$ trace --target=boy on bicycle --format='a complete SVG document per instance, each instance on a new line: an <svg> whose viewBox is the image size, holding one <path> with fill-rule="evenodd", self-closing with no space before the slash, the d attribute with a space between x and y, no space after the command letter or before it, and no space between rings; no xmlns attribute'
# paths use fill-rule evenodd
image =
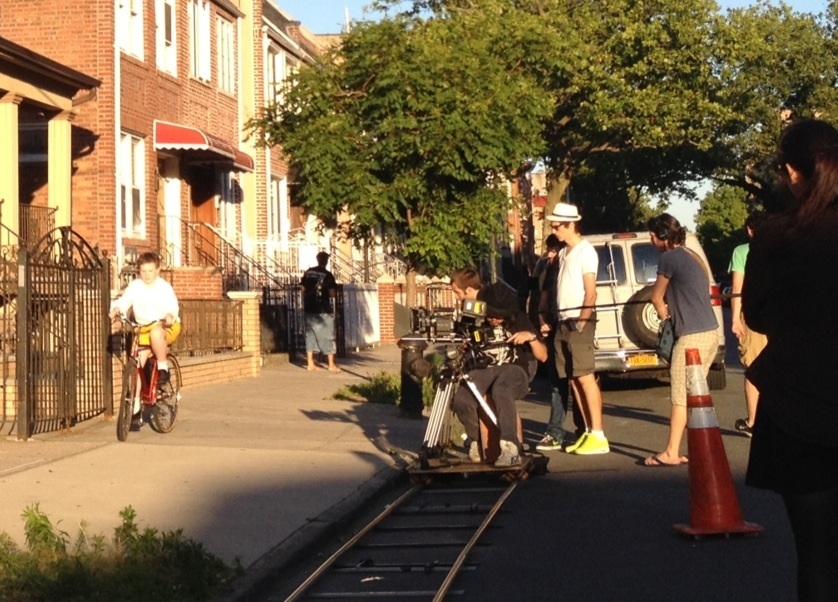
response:
<svg viewBox="0 0 838 602"><path fill-rule="evenodd" d="M168 346L176 340L180 332L179 306L177 298L171 285L159 276L160 270L160 259L154 252L145 252L138 258L139 276L129 284L122 295L112 303L109 315L112 319L133 309L134 319L138 324L149 325L140 331L140 345L149 345L157 360L159 373L158 384L163 384L169 381L170 377L167 360Z"/></svg>

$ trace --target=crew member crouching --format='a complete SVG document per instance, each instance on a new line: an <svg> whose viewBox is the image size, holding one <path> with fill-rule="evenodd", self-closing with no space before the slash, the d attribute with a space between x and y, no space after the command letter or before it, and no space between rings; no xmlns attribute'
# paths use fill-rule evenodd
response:
<svg viewBox="0 0 838 602"><path fill-rule="evenodd" d="M491 330L494 341L504 341L505 345L489 344L482 353L488 355L489 365L470 370L467 374L482 396L490 394L495 405L500 435L500 454L494 466L513 466L521 464L521 442L517 435L517 414L515 402L527 394L530 382L536 374L537 361L546 361L548 352L527 315L520 308L516 294L502 282L483 287L478 271L468 268L456 271L451 277L452 290L460 302L467 299L480 300L486 303L486 323ZM474 462L480 462L478 402L468 387L461 385L454 397L452 409L463 425L469 441L469 458Z"/></svg>

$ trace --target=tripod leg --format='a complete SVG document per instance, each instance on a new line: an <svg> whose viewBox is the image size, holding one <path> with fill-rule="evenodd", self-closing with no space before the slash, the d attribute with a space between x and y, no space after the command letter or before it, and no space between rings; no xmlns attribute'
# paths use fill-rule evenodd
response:
<svg viewBox="0 0 838 602"><path fill-rule="evenodd" d="M458 384L457 379L445 379L438 385L423 443L424 448L431 448L441 444L440 437L447 421L451 403Z"/></svg>
<svg viewBox="0 0 838 602"><path fill-rule="evenodd" d="M495 426L498 426L498 420L493 410L479 391L473 381L466 375L463 379L487 416Z"/></svg>

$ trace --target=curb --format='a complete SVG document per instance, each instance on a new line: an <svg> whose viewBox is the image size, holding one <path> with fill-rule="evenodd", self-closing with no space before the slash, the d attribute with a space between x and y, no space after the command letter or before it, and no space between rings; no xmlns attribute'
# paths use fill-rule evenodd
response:
<svg viewBox="0 0 838 602"><path fill-rule="evenodd" d="M362 514L367 503L386 491L397 487L407 481L407 473L404 466L397 465L382 469L345 498L297 530L245 570L245 574L233 583L233 591L223 597L217 598L213 602L248 602L264 599L264 595L282 579L281 571L304 556L313 553L328 540L333 538L348 524Z"/></svg>

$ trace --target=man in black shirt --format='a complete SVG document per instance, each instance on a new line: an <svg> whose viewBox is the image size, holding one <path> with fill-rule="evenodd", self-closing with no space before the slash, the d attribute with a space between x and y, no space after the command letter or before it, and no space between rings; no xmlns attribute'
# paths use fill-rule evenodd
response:
<svg viewBox="0 0 838 602"><path fill-rule="evenodd" d="M472 298L486 302L486 323L492 330L491 344L485 351L490 360L488 367L470 370L467 374L482 396L490 394L495 405L500 435L500 454L494 466L511 466L521 464L521 442L517 435L517 415L515 402L528 392L530 382L535 374L537 361L545 361L548 356L547 348L538 335L527 315L520 308L516 294L505 284L497 283L484 287L476 270L465 268L451 275L452 290L459 301ZM474 462L482 462L478 443L479 435L478 402L468 387L461 386L455 394L452 409L462 423L469 441L469 457Z"/></svg>
<svg viewBox="0 0 838 602"><path fill-rule="evenodd" d="M319 252L316 257L318 265L307 270L301 280L301 287L303 291L303 301L305 316L305 329L307 360L307 370L319 370L314 360L314 353L318 352L327 356L328 360L328 369L333 372L340 371L335 362L336 347L333 302L337 292L337 284L331 272L326 269L330 256L327 252Z"/></svg>

